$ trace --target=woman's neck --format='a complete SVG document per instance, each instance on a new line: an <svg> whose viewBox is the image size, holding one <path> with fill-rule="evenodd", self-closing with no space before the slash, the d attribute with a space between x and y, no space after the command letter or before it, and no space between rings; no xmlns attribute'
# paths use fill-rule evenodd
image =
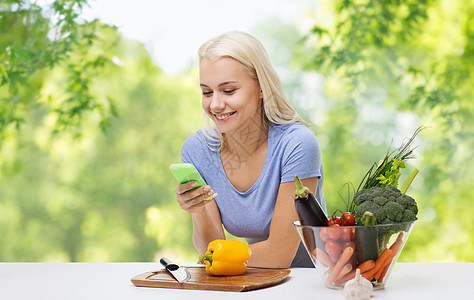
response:
<svg viewBox="0 0 474 300"><path fill-rule="evenodd" d="M249 157L262 146L266 145L268 137L268 130L269 126L267 120L258 123L250 119L246 122L235 131L231 133L224 134L224 138L222 148L223 151L228 152L235 153L241 157Z"/></svg>

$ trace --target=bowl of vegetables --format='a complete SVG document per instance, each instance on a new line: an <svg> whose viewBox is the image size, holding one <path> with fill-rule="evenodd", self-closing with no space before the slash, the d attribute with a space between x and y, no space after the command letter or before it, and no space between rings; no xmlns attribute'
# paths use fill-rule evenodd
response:
<svg viewBox="0 0 474 300"><path fill-rule="evenodd" d="M295 221L294 225L315 267L322 277L327 288L343 289L346 282L354 278L357 269L361 270L360 274L372 283L374 289L379 289L384 287L395 264L407 240L416 221L393 224L366 226L309 226L301 225L300 221Z"/></svg>
<svg viewBox="0 0 474 300"><path fill-rule="evenodd" d="M424 127L419 127L410 139L393 152L388 152L383 159L373 164L352 196L348 185L348 200L343 211L339 209L328 218L319 203L309 189L303 186L298 176L295 176L296 191L294 197L296 210L300 219L294 225L314 265L322 276L327 287L337 289L343 289L346 282L355 278L357 273L371 282L374 289L379 289L384 287L393 268L410 234L417 219L418 209L417 202L406 193L418 171L415 167L398 190L398 183L401 173L401 169L405 168L405 161L413 157L413 150L411 145L416 136Z"/></svg>
<svg viewBox="0 0 474 300"><path fill-rule="evenodd" d="M346 212L338 216L334 215L328 219L309 190L301 185L299 178L295 177L297 189L295 193L295 205L300 220L295 222L294 225L315 267L321 274L327 287L337 289L342 289L347 281L354 279L357 269L363 277L372 283L374 289L383 288L406 242L417 219L418 207L416 201L405 193L407 189L402 187L403 192L394 186L374 186L362 189L354 194L353 198L347 205Z"/></svg>

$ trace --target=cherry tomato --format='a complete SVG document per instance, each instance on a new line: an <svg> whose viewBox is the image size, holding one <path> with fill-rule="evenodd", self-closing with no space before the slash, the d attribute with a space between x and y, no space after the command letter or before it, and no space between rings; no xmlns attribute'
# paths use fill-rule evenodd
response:
<svg viewBox="0 0 474 300"><path fill-rule="evenodd" d="M328 233L328 229L327 227L323 227L322 229L321 227L320 233L320 237L323 242L327 242L329 239Z"/></svg>
<svg viewBox="0 0 474 300"><path fill-rule="evenodd" d="M354 250L356 249L356 245L355 242L351 241L346 241L348 242L344 242L342 245L342 250L343 250L348 247L350 247Z"/></svg>
<svg viewBox="0 0 474 300"><path fill-rule="evenodd" d="M341 217L342 226L355 226L355 218L351 212L345 212Z"/></svg>
<svg viewBox="0 0 474 300"><path fill-rule="evenodd" d="M342 245L337 242L333 240L328 240L328 242L326 242L325 249L327 253L331 256L336 256L340 254L342 250Z"/></svg>
<svg viewBox="0 0 474 300"><path fill-rule="evenodd" d="M340 225L336 224L333 224L335 225L332 225L327 228L328 232L328 236L330 240L337 240L341 238L342 231L340 230L342 229Z"/></svg>
<svg viewBox="0 0 474 300"><path fill-rule="evenodd" d="M328 221L328 226L334 225L336 224L340 226L344 225L343 224L342 220L340 216L335 216L331 217Z"/></svg>
<svg viewBox="0 0 474 300"><path fill-rule="evenodd" d="M345 242L346 242L350 241L354 239L354 228L341 227L341 240Z"/></svg>

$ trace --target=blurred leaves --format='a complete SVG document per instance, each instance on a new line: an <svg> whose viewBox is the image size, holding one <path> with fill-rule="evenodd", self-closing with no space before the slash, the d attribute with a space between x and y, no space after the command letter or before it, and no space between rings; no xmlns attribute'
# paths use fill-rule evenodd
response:
<svg viewBox="0 0 474 300"><path fill-rule="evenodd" d="M97 45L98 39L96 32L106 26L95 20L89 22L80 19L81 8L88 2L83 0L59 0L43 6L27 1L7 1L1 4L0 9L0 84L0 142L8 130L19 129L28 110L43 107L51 111L56 117L55 132L70 128L74 130L79 129L83 115L95 111L99 111L102 118L100 124L105 128L111 115L111 103L104 99L100 99L89 92L90 83L94 78L94 72L109 62L110 58L95 50L100 49L105 50ZM64 82L54 95L41 95L44 78L57 68L65 66ZM48 97L48 101L42 101L41 97Z"/></svg>
<svg viewBox="0 0 474 300"><path fill-rule="evenodd" d="M84 1L58 1L53 4L58 25L53 30L57 37L53 39L48 38L47 25L42 33L33 30L34 24L28 27L42 44L36 48L28 50L20 36L12 35L8 43L29 52L27 57L12 54L2 62L9 67L0 90L3 127L0 154L0 261L153 261L161 251L173 251L171 257L187 257L193 253L189 216L177 207L173 193L174 179L168 172L168 164L180 161L180 147L184 139L200 127L201 112L196 72L190 72L175 76L167 76L155 65L142 44L122 39L116 28L96 22L78 22L78 10ZM7 8L15 12L27 2L13 2ZM24 81L15 80L13 70L21 69ZM25 120L18 129L12 129L12 119ZM38 18L43 15L38 7L29 7ZM22 22L11 25L26 30ZM33 69L31 61L38 61L38 67Z"/></svg>

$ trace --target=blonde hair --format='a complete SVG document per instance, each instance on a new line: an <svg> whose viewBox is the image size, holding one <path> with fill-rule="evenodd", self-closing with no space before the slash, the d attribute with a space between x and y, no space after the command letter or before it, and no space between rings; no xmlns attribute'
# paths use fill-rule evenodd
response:
<svg viewBox="0 0 474 300"><path fill-rule="evenodd" d="M264 47L256 38L249 34L237 31L231 31L211 39L202 45L198 50L199 60L206 58L214 60L225 57L229 57L234 59L241 63L252 77L258 81L263 95L263 116L271 122L277 124L286 124L300 122L310 127L299 115L288 100L284 91L279 77L272 65ZM223 137L221 133L216 129L215 124L204 111L202 131L205 136L209 146L213 146L218 148L222 145Z"/></svg>

